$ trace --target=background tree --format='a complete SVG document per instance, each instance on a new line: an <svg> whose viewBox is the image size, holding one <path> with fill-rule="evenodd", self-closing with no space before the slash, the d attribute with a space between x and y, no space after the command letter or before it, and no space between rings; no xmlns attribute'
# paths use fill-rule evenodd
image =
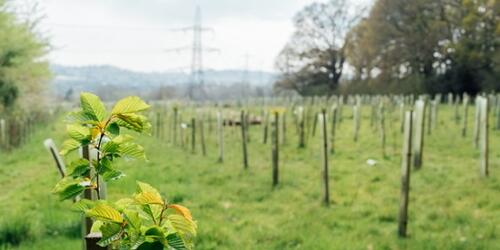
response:
<svg viewBox="0 0 500 250"><path fill-rule="evenodd" d="M292 89L298 92L302 95L308 95L322 93L332 94L336 90L343 72L346 59L346 46L349 42L347 38L346 34L359 18L359 12L354 11L353 7L344 0L333 0L326 3L314 3L307 6L294 17L295 32L288 43L278 56L276 62L276 68L282 72L282 76L276 83L276 88Z"/></svg>
<svg viewBox="0 0 500 250"><path fill-rule="evenodd" d="M35 32L35 26L39 19L25 20L19 20L15 15L8 7L3 0L0 0L0 102L0 109L12 107L18 98L22 98L23 102L27 106L36 106L34 102L39 102L39 97L44 85L50 76L48 64L44 59L48 49L48 43Z"/></svg>
<svg viewBox="0 0 500 250"><path fill-rule="evenodd" d="M343 90L347 92L383 92L428 93L432 94L450 92L475 94L482 90L486 91L498 89L498 59L499 13L499 1L481 0L476 1L444 0L377 0L368 17L349 32L352 41L348 49L348 63L354 68L355 76Z"/></svg>

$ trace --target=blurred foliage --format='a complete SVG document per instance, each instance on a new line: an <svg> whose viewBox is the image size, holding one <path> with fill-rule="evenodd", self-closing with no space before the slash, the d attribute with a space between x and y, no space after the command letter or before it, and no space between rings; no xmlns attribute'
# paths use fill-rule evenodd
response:
<svg viewBox="0 0 500 250"><path fill-rule="evenodd" d="M0 110L5 109L10 109L16 104L16 100L21 99L22 106L27 107L34 107L40 100L39 96L44 84L50 75L48 65L44 58L48 50L48 44L35 30L38 21L26 20L19 20L3 0L0 0Z"/></svg>

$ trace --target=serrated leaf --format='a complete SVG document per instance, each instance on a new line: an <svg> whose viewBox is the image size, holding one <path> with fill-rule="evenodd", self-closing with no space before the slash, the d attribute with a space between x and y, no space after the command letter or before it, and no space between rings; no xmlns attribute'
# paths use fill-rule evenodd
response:
<svg viewBox="0 0 500 250"><path fill-rule="evenodd" d="M148 132L151 128L151 125L146 116L129 113L127 114L118 114L117 116L118 120L116 122L119 126L127 128L135 131L140 133L144 132Z"/></svg>
<svg viewBox="0 0 500 250"><path fill-rule="evenodd" d="M145 103L142 99L136 96L129 96L118 101L115 105L112 110L112 115L121 114L134 113L146 110L151 107L149 105Z"/></svg>
<svg viewBox="0 0 500 250"><path fill-rule="evenodd" d="M184 217L189 220L193 220L191 213L189 209L181 205L175 204L171 204L173 205L168 205L168 208L171 208L175 210L176 212Z"/></svg>
<svg viewBox="0 0 500 250"><path fill-rule="evenodd" d="M101 101L99 97L91 93L85 92L81 92L80 97L81 107L84 113L90 117L95 121L101 121L105 119L106 113L104 105Z"/></svg>
<svg viewBox="0 0 500 250"><path fill-rule="evenodd" d="M185 217L177 214L172 214L167 217L174 229L178 232L183 235L194 236L196 235L196 225L194 221L186 219Z"/></svg>
<svg viewBox="0 0 500 250"><path fill-rule="evenodd" d="M73 204L73 210L79 211L81 212L85 212L89 210L93 207L95 206L95 201L94 201L87 199L81 199Z"/></svg>
<svg viewBox="0 0 500 250"><path fill-rule="evenodd" d="M100 231L102 234L102 238L97 243L99 246L103 247L107 246L113 242L120 239L121 235L121 226L117 224L109 223L105 223L100 227Z"/></svg>
<svg viewBox="0 0 500 250"><path fill-rule="evenodd" d="M99 122L95 121L93 116L86 113L81 110L79 111L73 111L68 113L65 118L65 122L68 123L87 124L92 124L94 125L98 123Z"/></svg>
<svg viewBox="0 0 500 250"><path fill-rule="evenodd" d="M90 129L86 127L80 125L72 124L68 124L66 128L67 134L73 139L82 143L87 143L90 141L91 137L90 133Z"/></svg>
<svg viewBox="0 0 500 250"><path fill-rule="evenodd" d="M149 192L145 191L147 192L142 192L134 196L135 201L141 205L145 205L149 204L156 205L162 205L164 204L162 198L157 194L150 192Z"/></svg>
<svg viewBox="0 0 500 250"><path fill-rule="evenodd" d="M104 204L97 204L95 207L90 210L87 211L87 216L92 217L96 219L111 222L117 223L121 223L124 221L123 220L120 213L114 208L108 205Z"/></svg>
<svg viewBox="0 0 500 250"><path fill-rule="evenodd" d="M81 146L81 144L80 142L73 139L68 139L63 142L60 152L61 155L67 155L68 153L77 149Z"/></svg>
<svg viewBox="0 0 500 250"><path fill-rule="evenodd" d="M74 184L70 184L63 188L58 194L61 201L63 200L72 199L76 197L82 193L85 189L85 187L77 183L72 183Z"/></svg>
<svg viewBox="0 0 500 250"><path fill-rule="evenodd" d="M173 234L169 234L166 238L169 246L172 248L176 250L186 250L188 249L182 239L178 234L174 233Z"/></svg>
<svg viewBox="0 0 500 250"><path fill-rule="evenodd" d="M70 171L70 172L68 175L73 177L74 178L87 176L90 170L89 161L85 159L81 158L77 160L72 162L69 167Z"/></svg>
<svg viewBox="0 0 500 250"><path fill-rule="evenodd" d="M113 170L105 171L106 172L102 173L102 176L105 181L116 180L117 180L125 176L126 175L122 172L117 170L111 169Z"/></svg>
<svg viewBox="0 0 500 250"><path fill-rule="evenodd" d="M135 143L125 143L119 145L118 150L119 154L123 157L127 157L135 159L146 159L145 153L143 147Z"/></svg>
<svg viewBox="0 0 500 250"><path fill-rule="evenodd" d="M138 193L145 192L149 192L161 197L161 196L157 189L156 189L150 185L150 184L138 181L136 181L137 185L137 191Z"/></svg>
<svg viewBox="0 0 500 250"><path fill-rule="evenodd" d="M117 208L121 210L127 209L126 208L134 203L134 200L130 198L122 198L114 203Z"/></svg>

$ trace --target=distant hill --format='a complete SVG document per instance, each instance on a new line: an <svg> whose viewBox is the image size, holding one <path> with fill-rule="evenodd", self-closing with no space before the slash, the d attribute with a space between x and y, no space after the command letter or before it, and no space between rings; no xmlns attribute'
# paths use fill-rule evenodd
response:
<svg viewBox="0 0 500 250"><path fill-rule="evenodd" d="M162 87L168 87L182 89L186 87L190 79L189 74L181 72L138 72L119 68L107 65L85 66L78 67L58 65L51 65L51 69L54 75L52 83L52 89L56 95L63 96L70 91L77 93L81 91L97 91L102 88L108 86L118 87L132 92L137 91L141 92ZM243 70L208 70L204 72L206 86L213 89L212 85L219 86L234 86L242 83L245 73ZM251 87L256 87L270 90L273 82L277 75L276 73L256 71L248 71L247 75L248 82Z"/></svg>

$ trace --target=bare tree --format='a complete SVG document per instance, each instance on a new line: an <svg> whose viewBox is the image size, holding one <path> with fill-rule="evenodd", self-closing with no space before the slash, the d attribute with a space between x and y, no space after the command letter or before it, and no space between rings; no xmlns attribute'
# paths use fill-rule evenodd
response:
<svg viewBox="0 0 500 250"><path fill-rule="evenodd" d="M296 30L288 43L282 51L276 60L276 68L284 73L277 83L275 87L293 89L302 94L314 94L317 92L332 94L338 85L343 72L346 55L346 47L349 42L347 33L357 22L364 12L362 8L356 8L345 0L332 0L326 3L314 3L307 6L293 17Z"/></svg>

